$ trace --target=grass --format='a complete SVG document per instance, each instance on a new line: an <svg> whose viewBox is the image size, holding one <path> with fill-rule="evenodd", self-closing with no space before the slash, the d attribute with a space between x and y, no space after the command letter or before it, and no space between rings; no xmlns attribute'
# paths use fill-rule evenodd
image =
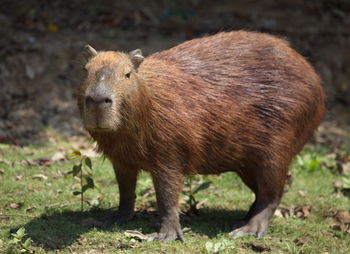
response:
<svg viewBox="0 0 350 254"><path fill-rule="evenodd" d="M244 215L254 198L249 190L233 172L204 178L213 182L209 188L198 193L195 198L200 201L206 199L205 206L199 210L199 216L190 217L181 215L181 226L191 228L190 232L185 233L186 242L141 242L128 237L123 233L127 229L149 233L154 232L157 219L155 197L149 176L145 172L140 176L137 189L136 218L121 227L115 226L104 227L99 224L112 208L116 208L118 204L118 192L110 162L100 157L92 159L95 180L102 188L103 197L94 207L84 204L84 213L80 212L80 197L71 195L76 186L71 175L65 175L77 161L71 160L55 163L49 166L41 166L34 159L45 157L49 158L59 150L67 154L73 150L71 143L63 140L57 140L51 144L37 145L30 145L22 147L0 144L0 253L17 253L21 252L50 253L135 253L215 253L253 253L260 252L283 253L350 253L350 240L349 235L331 227L332 220L331 215L340 210L349 210L349 199L343 195L336 195L332 182L341 180L341 176L331 169L333 161L324 157L330 150L308 147L294 162L291 169L293 180L284 196L280 207L287 208L308 205L312 206L310 214L304 219L296 217L274 217L266 236L261 241L249 236L235 240L229 237L232 222ZM32 241L30 248L26 249L19 243L14 243L11 234L16 232L20 227L25 227L25 235L22 242L29 237ZM88 190L85 196L88 200L92 200L99 194L95 191ZM185 210L185 202L181 201L181 208ZM83 147L89 146L87 140Z"/></svg>

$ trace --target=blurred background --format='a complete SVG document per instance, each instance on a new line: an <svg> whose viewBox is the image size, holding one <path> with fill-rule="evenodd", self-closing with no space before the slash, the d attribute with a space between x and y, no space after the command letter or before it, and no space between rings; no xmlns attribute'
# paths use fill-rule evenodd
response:
<svg viewBox="0 0 350 254"><path fill-rule="evenodd" d="M83 46L88 43L97 49L126 51L141 48L145 55L168 48L186 40L211 34L221 31L244 29L265 32L283 37L290 41L291 45L311 62L323 80L328 97L328 115L317 138L322 142L341 143L350 138L350 0L263 0L259 1L241 0L156 0L98 1L76 0L64 1L28 0L24 1L0 0L0 143L24 144L30 142L44 141L48 139L48 129L54 130L55 135L70 136L84 134L77 110L75 99L84 61Z"/></svg>

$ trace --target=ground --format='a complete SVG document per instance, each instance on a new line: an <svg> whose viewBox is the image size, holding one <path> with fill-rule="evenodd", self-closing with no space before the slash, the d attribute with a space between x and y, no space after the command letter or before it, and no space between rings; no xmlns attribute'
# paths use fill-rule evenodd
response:
<svg viewBox="0 0 350 254"><path fill-rule="evenodd" d="M110 163L90 149L93 144L84 137L73 137L68 141L53 135L49 143L22 147L10 145L0 145L0 177L1 181L0 198L0 253L18 253L21 249L29 253L114 253L120 251L127 253L236 253L254 253L258 252L283 253L350 253L349 238L349 179L347 168L350 162L350 148L343 144L335 147L322 145L308 145L294 161L291 167L291 175L282 202L273 219L267 235L259 241L252 236L234 240L229 237L233 220L243 217L254 197L252 193L241 181L236 174L232 173L201 178L197 177L193 182L193 188L204 182L211 182L208 188L198 192L195 197L199 203L196 212L188 212L188 207L185 201L188 194L181 195L181 224L187 231L185 235L186 241L169 243L140 241L125 231L132 230L142 233L150 233L156 230L157 215L155 197L150 177L144 172L138 180L136 214L133 220L122 226L103 226L103 219L110 210L118 206L118 192ZM79 188L79 181L75 181L69 172L77 161L67 154L78 149L92 158L93 180L101 187L101 193L96 190L88 190L84 198L84 213L80 212L80 196L75 196L71 193ZM11 234L24 227L26 236L14 244ZM32 242L26 250L23 242L29 237ZM184 191L190 191L186 185Z"/></svg>

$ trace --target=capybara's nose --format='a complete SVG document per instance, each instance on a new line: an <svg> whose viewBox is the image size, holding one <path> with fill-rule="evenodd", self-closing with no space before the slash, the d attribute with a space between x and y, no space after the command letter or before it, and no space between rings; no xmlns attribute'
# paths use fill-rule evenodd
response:
<svg viewBox="0 0 350 254"><path fill-rule="evenodd" d="M87 95L85 99L85 100L86 105L99 105L108 106L112 104L112 99L110 97L101 95Z"/></svg>

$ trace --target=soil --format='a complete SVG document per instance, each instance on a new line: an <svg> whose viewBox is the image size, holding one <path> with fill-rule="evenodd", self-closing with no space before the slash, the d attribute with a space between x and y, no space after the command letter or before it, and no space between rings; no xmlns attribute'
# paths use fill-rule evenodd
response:
<svg viewBox="0 0 350 254"><path fill-rule="evenodd" d="M318 137L330 134L329 139L343 140L349 138L350 110L350 1L346 0L294 0L233 1L227 0L212 1L208 0L172 1L168 0L148 1L144 0L112 1L90 1L86 0L54 1L37 0L17 1L1 0L0 7L0 142L15 142L20 143L35 139L48 127L54 128L60 133L71 135L83 134L75 101L76 91L79 84L84 58L83 46L88 43L100 50L111 50L128 51L139 48L147 55L159 50L168 48L186 40L222 31L243 29L267 32L288 39L293 47L310 61L323 79L328 98L329 113Z"/></svg>

